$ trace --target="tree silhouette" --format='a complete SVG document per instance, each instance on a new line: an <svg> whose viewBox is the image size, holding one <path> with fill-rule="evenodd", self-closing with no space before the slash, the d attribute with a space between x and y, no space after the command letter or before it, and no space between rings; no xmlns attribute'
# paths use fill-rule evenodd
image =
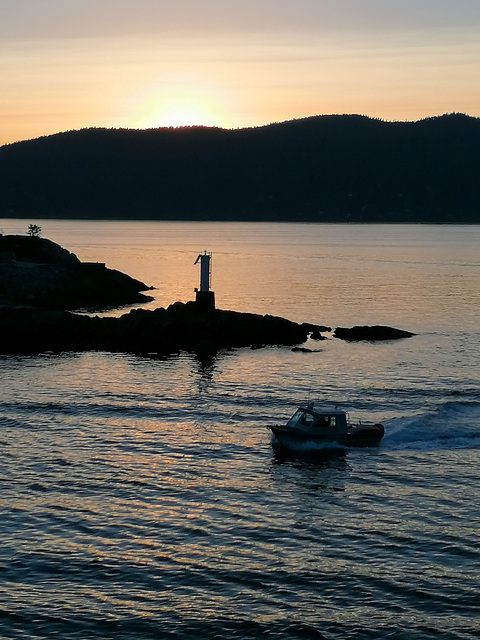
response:
<svg viewBox="0 0 480 640"><path fill-rule="evenodd" d="M30 224L27 230L27 234L31 237L40 237L41 235L41 227L38 225L34 224Z"/></svg>

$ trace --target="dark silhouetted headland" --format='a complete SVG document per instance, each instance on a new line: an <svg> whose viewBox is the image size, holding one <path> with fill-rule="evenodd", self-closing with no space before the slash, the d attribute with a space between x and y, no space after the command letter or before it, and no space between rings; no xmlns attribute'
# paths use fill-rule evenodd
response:
<svg viewBox="0 0 480 640"><path fill-rule="evenodd" d="M387 122L354 115L320 116L249 129L234 130L200 127L173 129L127 130L90 129L70 132L0 147L0 213L3 217L108 219L284 221L422 223L480 223L480 119L460 114L451 114L413 122Z"/></svg>
<svg viewBox="0 0 480 640"><path fill-rule="evenodd" d="M142 293L151 287L116 270L109 269L102 263L83 263L76 256L52 241L39 237L12 235L0 236L0 304L15 305L27 305L43 308L65 310L85 309L100 310L110 307L116 307L149 301L154 299Z"/></svg>

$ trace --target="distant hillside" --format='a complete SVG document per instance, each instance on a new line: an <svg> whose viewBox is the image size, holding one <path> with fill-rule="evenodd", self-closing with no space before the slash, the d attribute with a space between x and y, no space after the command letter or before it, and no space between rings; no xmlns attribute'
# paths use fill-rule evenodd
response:
<svg viewBox="0 0 480 640"><path fill-rule="evenodd" d="M199 127L175 129L136 130L91 129L69 132L0 147L0 215L4 217L41 218L228 220L382 222L480 223L480 119L460 114L451 114L411 123L391 123L355 115L315 117L250 129L232 130Z"/></svg>

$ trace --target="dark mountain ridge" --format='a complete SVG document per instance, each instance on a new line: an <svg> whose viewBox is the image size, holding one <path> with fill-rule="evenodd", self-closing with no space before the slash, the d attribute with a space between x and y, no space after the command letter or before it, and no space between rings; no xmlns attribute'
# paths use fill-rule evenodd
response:
<svg viewBox="0 0 480 640"><path fill-rule="evenodd" d="M450 114L413 122L387 122L354 115L319 116L249 129L230 130L202 127L170 128L143 130L88 129L63 133L0 147L0 213L3 217L42 218L189 220L249 220L270 221L480 223L480 119L460 114Z"/></svg>

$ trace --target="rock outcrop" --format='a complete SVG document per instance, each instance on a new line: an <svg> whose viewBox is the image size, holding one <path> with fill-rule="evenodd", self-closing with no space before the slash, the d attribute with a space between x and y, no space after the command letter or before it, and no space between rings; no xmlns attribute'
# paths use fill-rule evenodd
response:
<svg viewBox="0 0 480 640"><path fill-rule="evenodd" d="M321 332L330 328L307 324L299 324L280 317L221 310L202 311L194 302L183 303L177 302L167 308L160 308L152 311L136 309L119 317L85 316L63 311L9 306L0 307L0 353L28 353L93 350L168 355L182 350L203 354L211 354L220 349L274 345L296 345L304 343L314 329Z"/></svg>
<svg viewBox="0 0 480 640"><path fill-rule="evenodd" d="M374 326L356 326L349 328L344 328L340 327L336 328L333 334L335 338L339 338L348 341L374 341L395 340L410 337L416 334L403 330L387 326L376 325Z"/></svg>
<svg viewBox="0 0 480 640"><path fill-rule="evenodd" d="M0 304L26 305L49 309L68 310L83 309L98 310L149 301L151 297L140 292L150 289L147 285L116 270L106 268L103 263L83 263L76 256L52 241L37 236L0 236Z"/></svg>

